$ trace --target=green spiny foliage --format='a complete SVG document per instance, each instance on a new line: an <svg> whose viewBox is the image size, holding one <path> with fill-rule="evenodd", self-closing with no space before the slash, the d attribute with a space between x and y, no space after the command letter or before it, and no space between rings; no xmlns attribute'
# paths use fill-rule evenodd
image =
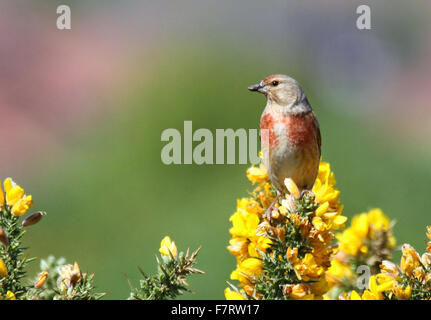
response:
<svg viewBox="0 0 431 320"><path fill-rule="evenodd" d="M19 222L20 218L11 214L10 206L5 205L0 212L0 226L7 242L0 246L0 255L6 266L8 275L0 279L0 295L4 297L8 291L13 292L17 298L23 296L27 289L27 287L23 285L21 280L25 277L26 273L25 268L28 263L34 260L34 258L29 258L23 254L26 248L22 247L21 239L25 233L25 231L21 223Z"/></svg>
<svg viewBox="0 0 431 320"><path fill-rule="evenodd" d="M41 273L34 279L33 283L38 283L38 282L45 272L46 278L40 288L33 287L27 291L26 299L35 300L98 300L107 294L105 293L95 293L94 274L82 273L81 272L77 264L74 265L66 264L66 260L63 258L56 259L54 256L50 256L46 259L42 259L40 265Z"/></svg>
<svg viewBox="0 0 431 320"><path fill-rule="evenodd" d="M146 275L144 271L140 268L139 269L143 277L140 281L140 288L134 288L131 286L132 291L129 300L160 300L173 299L185 292L191 292L186 281L186 277L193 274L204 274L204 272L193 267L196 262L196 257L200 249L199 248L189 256L189 249L186 253L180 252L176 258L169 250L169 256L162 255L161 260L156 257L158 265L158 270L156 274L150 275Z"/></svg>
<svg viewBox="0 0 431 320"><path fill-rule="evenodd" d="M288 214L277 220L269 220L271 227L266 229L266 235L272 242L270 249L265 252L259 251L261 257L263 273L258 277L254 279L255 288L253 296L249 296L250 299L257 299L256 292L259 292L259 299L274 300L285 299L285 295L283 292L283 285L287 283L293 284L302 283L306 283L298 278L295 272L292 263L285 259L279 259L285 256L288 247L298 248L298 258L303 258L307 252L311 252L313 248L302 235L299 227L295 226ZM301 218L301 220L307 220L311 223L311 216L314 212L317 206L314 200L314 195L306 193L300 198L295 200L296 206L296 212ZM279 233L275 230L283 230L284 236L280 240Z"/></svg>

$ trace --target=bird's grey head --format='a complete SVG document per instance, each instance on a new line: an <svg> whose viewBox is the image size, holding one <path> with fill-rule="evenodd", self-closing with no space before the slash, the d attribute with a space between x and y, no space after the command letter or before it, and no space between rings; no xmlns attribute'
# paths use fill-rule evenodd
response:
<svg viewBox="0 0 431 320"><path fill-rule="evenodd" d="M296 111L301 112L308 111L310 108L306 97L299 83L294 79L286 75L276 74L267 77L255 85L248 87L249 91L256 91L262 93L267 97L268 103L277 105L292 112Z"/></svg>

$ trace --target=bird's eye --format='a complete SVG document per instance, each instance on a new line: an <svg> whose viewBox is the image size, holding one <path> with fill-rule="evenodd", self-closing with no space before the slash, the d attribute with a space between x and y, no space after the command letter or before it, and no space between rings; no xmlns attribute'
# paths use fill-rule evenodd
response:
<svg viewBox="0 0 431 320"><path fill-rule="evenodd" d="M278 86L279 82L280 81L273 81L272 84L274 86Z"/></svg>

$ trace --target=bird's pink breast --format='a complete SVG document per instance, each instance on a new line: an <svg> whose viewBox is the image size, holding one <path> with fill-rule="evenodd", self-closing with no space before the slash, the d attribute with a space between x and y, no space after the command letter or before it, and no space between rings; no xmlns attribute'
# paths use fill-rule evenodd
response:
<svg viewBox="0 0 431 320"><path fill-rule="evenodd" d="M267 112L261 116L261 124L262 150L264 154L264 162L273 185L279 190L284 188L283 183L284 179L288 177L292 178L297 184L302 189L312 186L316 175L320 156L316 130L318 130L315 124L313 115L290 115Z"/></svg>
<svg viewBox="0 0 431 320"><path fill-rule="evenodd" d="M262 142L266 147L267 143L271 147L278 144L278 138L275 132L275 125L280 123L280 121L274 117L271 113L265 113L262 117L260 122L261 136L263 137Z"/></svg>
<svg viewBox="0 0 431 320"><path fill-rule="evenodd" d="M315 129L312 118L308 116L301 116L289 115L288 117L284 118L284 122L286 126L287 130L287 134L291 143L294 145L302 145L307 144L311 142L315 142Z"/></svg>
<svg viewBox="0 0 431 320"><path fill-rule="evenodd" d="M292 146L298 146L314 142L315 136L315 130L313 122L313 119L307 116L302 116L278 114L272 114L268 112L263 115L261 119L260 128L266 130L268 139L269 147L274 147L278 145L280 141L286 138ZM281 126L284 130L280 130Z"/></svg>

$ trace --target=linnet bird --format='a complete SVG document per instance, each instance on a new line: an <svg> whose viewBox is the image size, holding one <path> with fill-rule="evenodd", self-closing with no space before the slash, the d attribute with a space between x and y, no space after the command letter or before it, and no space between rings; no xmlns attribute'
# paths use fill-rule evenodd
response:
<svg viewBox="0 0 431 320"><path fill-rule="evenodd" d="M247 87L251 91L256 91L265 95L268 101L261 116L260 123L261 144L263 157L263 162L273 186L277 189L278 194L271 208L278 200L281 193L286 190L285 179L290 178L295 182L301 192L308 191L312 189L317 176L321 154L321 137L319 124L316 116L303 90L296 80L286 75L277 74L268 76L257 84Z"/></svg>

